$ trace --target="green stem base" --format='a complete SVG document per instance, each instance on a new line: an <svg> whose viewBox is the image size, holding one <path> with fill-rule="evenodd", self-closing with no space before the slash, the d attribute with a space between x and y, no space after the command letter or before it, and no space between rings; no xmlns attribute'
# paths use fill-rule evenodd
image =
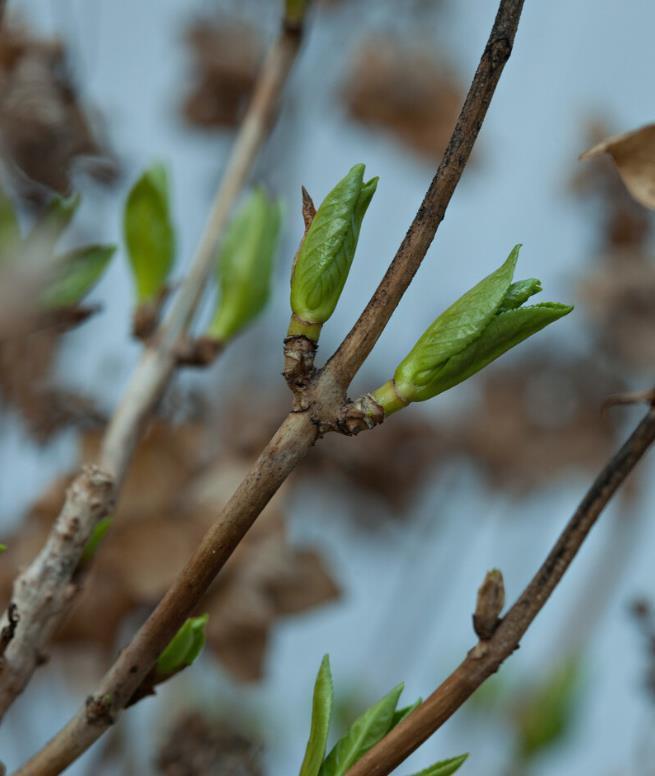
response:
<svg viewBox="0 0 655 776"><path fill-rule="evenodd" d="M287 333L287 337L299 336L303 336L315 343L319 340L320 334L322 327L322 323L313 323L302 320L294 313L292 313Z"/></svg>
<svg viewBox="0 0 655 776"><path fill-rule="evenodd" d="M385 417L407 406L409 402L403 400L398 393L393 380L389 380L377 389L371 394L373 398L384 410Z"/></svg>

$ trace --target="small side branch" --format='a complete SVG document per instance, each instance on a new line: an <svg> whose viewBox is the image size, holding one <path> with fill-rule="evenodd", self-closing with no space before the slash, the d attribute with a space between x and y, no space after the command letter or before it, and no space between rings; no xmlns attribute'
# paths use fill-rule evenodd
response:
<svg viewBox="0 0 655 776"><path fill-rule="evenodd" d="M384 277L363 312L327 367L342 387L346 389L370 352L384 329L423 260L434 238L472 151L504 67L511 54L524 0L501 0L488 41L449 142L433 180L406 235Z"/></svg>
<svg viewBox="0 0 655 776"><path fill-rule="evenodd" d="M97 473L106 484L101 497L90 484L88 472L82 472L69 490L66 501L44 548L15 581L12 599L18 607L20 618L14 637L6 648L4 669L0 673L0 718L23 690L42 659L43 652L52 634L66 614L79 586L73 578L85 546L98 520L108 515L116 499L136 445L151 414L161 398L180 361L196 365L218 354L204 342L189 349L186 336L215 260L217 243L229 219L234 202L248 179L259 151L269 134L287 78L300 46L301 34L300 24L285 25L262 67L252 100L229 159L228 165L211 207L208 220L189 272L177 294L168 316L153 335L109 424L103 440Z"/></svg>
<svg viewBox="0 0 655 776"><path fill-rule="evenodd" d="M655 440L655 409L651 407L627 441L602 470L588 491L547 557L531 581L500 623L492 631L489 639L480 641L455 670L423 703L374 747L348 772L346 776L385 776L390 773L450 718L488 677L495 673L504 661L519 647L521 639L563 577L606 505Z"/></svg>

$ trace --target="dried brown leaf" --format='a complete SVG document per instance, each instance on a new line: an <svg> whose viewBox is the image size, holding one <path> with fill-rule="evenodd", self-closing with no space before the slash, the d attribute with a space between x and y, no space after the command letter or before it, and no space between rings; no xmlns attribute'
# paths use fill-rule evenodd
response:
<svg viewBox="0 0 655 776"><path fill-rule="evenodd" d="M634 198L644 206L650 209L655 209L655 124L649 124L636 130L607 138L582 154L580 158L587 159L604 154L609 154L615 162L618 171L625 185Z"/></svg>
<svg viewBox="0 0 655 776"><path fill-rule="evenodd" d="M360 43L354 61L347 76L343 96L346 107L352 118L360 122L387 130L413 150L432 159L442 156L462 103L462 90L448 66L436 60L430 51L392 38L374 38Z"/></svg>
<svg viewBox="0 0 655 776"><path fill-rule="evenodd" d="M213 719L207 718L196 712L182 714L169 731L157 757L157 772L166 776L207 776L211 774L230 776L263 776L263 769L261 763L261 745L235 726L234 718L226 719Z"/></svg>
<svg viewBox="0 0 655 776"><path fill-rule="evenodd" d="M18 187L27 196L40 200L43 196L42 186L63 194L70 193L73 163L85 157L94 159L93 165L86 170L101 181L112 181L116 173L116 164L97 136L97 129L82 103L70 75L66 52L61 42L34 37L16 24L4 25L0 33L0 136L2 140L2 156Z"/></svg>
<svg viewBox="0 0 655 776"><path fill-rule="evenodd" d="M183 114L190 124L206 128L234 127L238 125L253 89L258 69L263 53L263 46L259 36L253 28L219 16L215 19L207 18L194 22L187 30L186 39L194 61L194 81L182 107Z"/></svg>

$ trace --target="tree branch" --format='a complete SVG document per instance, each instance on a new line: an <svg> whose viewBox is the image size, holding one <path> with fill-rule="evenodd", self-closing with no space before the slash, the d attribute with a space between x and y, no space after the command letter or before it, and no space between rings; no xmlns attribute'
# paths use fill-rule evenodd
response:
<svg viewBox="0 0 655 776"><path fill-rule="evenodd" d="M488 677L495 673L504 661L519 647L521 639L566 572L604 508L655 439L655 409L653 406L621 448L606 465L588 491L540 568L489 639L480 641L455 670L424 702L385 737L348 771L347 776L385 776L390 773L450 718Z"/></svg>
<svg viewBox="0 0 655 776"><path fill-rule="evenodd" d="M434 178L409 229L383 279L360 317L327 366L341 387L345 390L372 349L412 280L433 240L470 156L504 66L511 54L524 0L501 0L492 30L452 135Z"/></svg>
<svg viewBox="0 0 655 776"><path fill-rule="evenodd" d="M357 369L372 347L424 257L466 163L504 65L510 54L524 0L501 0L491 34L442 163L421 207L386 276L353 330L324 370L315 374L305 390L303 406L289 415L224 508L197 551L184 568L160 603L104 678L85 706L48 744L18 772L24 776L45 776L58 773L77 758L112 725L163 649L193 609L268 501L322 433L337 428L346 399L345 392Z"/></svg>
<svg viewBox="0 0 655 776"><path fill-rule="evenodd" d="M65 503L45 545L37 557L19 576L13 585L12 604L20 619L0 669L0 717L5 712L27 684L36 667L40 664L45 646L67 611L80 586L73 577L85 545L97 521L112 512L135 447L147 421L171 379L178 363L179 350L197 307L215 259L216 244L227 222L234 202L247 180L259 151L268 134L289 72L298 52L301 40L301 26L285 24L262 67L252 100L236 141L194 259L168 316L145 351L105 432L97 468L82 471L68 491Z"/></svg>

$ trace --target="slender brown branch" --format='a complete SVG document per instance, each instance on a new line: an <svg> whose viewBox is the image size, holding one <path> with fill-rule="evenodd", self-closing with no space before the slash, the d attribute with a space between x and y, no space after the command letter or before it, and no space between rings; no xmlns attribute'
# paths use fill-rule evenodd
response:
<svg viewBox="0 0 655 776"><path fill-rule="evenodd" d="M501 664L519 647L521 639L563 577L603 510L617 490L655 440L655 408L651 408L629 438L603 469L588 491L540 568L489 639L480 641L455 670L423 703L374 747L354 766L348 771L347 776L384 776L390 773L449 719L487 678L497 671Z"/></svg>
<svg viewBox="0 0 655 776"><path fill-rule="evenodd" d="M97 467L81 473L67 492L66 501L45 545L37 557L19 576L14 585L12 600L21 618L5 654L5 661L0 670L0 717L24 688L40 662L46 644L66 613L79 587L73 578L84 547L96 523L113 509L136 444L148 419L171 379L178 362L179 348L194 314L214 261L216 244L227 222L234 202L247 180L259 150L267 137L290 69L298 51L301 39L301 28L284 25L264 64L250 105L213 204L199 247L169 315L146 349L105 434Z"/></svg>
<svg viewBox="0 0 655 776"><path fill-rule="evenodd" d="M427 253L470 156L504 66L511 54L524 0L501 0L495 21L482 57L451 137L436 174L409 229L383 279L363 312L327 367L345 391L377 341Z"/></svg>
<svg viewBox="0 0 655 776"><path fill-rule="evenodd" d="M345 391L362 360L370 350L425 254L469 155L503 66L510 54L523 0L502 0L491 35L442 164L423 205L388 273L360 320L326 369L314 375L304 394L303 405L289 415L220 514L217 521L158 606L104 678L85 706L46 746L19 771L24 776L45 776L58 773L80 755L112 725L176 630L180 627L266 504L323 431L337 429L346 397ZM364 330L372 326L372 339Z"/></svg>

